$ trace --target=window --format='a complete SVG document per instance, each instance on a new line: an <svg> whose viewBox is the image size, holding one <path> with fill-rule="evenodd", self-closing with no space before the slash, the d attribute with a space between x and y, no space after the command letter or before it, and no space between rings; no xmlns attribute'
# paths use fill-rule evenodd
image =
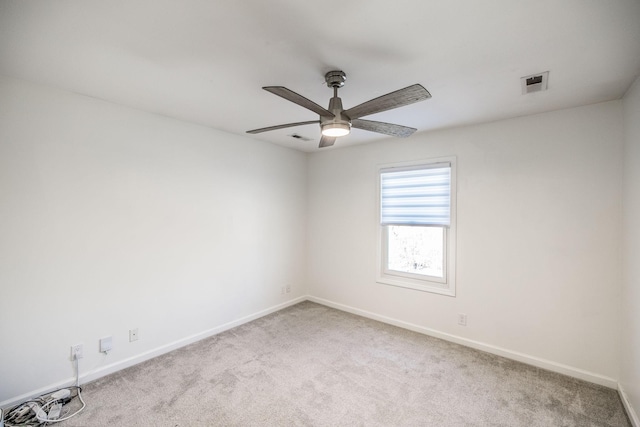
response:
<svg viewBox="0 0 640 427"><path fill-rule="evenodd" d="M455 158L445 158L417 163L386 165L379 168L379 267L378 282L448 295L455 296Z"/></svg>

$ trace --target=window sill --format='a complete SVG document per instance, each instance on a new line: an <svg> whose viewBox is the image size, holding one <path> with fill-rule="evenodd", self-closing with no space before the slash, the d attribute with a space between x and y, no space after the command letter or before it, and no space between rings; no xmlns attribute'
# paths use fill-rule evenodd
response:
<svg viewBox="0 0 640 427"><path fill-rule="evenodd" d="M455 297L455 287L450 284L445 284L432 281L411 279L398 276L383 275L376 278L377 283L416 290L426 292Z"/></svg>

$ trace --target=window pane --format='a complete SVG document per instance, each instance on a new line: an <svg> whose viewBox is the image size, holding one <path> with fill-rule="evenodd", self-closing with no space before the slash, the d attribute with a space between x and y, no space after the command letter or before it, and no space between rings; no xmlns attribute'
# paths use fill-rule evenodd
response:
<svg viewBox="0 0 640 427"><path fill-rule="evenodd" d="M387 226L388 238L388 269L395 271L444 278L444 227L398 226Z"/></svg>

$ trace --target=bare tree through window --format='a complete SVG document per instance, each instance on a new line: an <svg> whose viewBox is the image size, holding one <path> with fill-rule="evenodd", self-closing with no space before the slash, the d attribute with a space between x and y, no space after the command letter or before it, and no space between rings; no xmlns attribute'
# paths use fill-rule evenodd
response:
<svg viewBox="0 0 640 427"><path fill-rule="evenodd" d="M441 278L444 277L444 228L435 226L401 226L393 225L388 227L388 269L397 271Z"/></svg>

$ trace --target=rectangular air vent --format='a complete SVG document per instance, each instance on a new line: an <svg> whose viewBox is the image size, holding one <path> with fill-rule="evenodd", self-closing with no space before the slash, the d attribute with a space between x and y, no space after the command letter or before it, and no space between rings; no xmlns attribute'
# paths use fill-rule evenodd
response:
<svg viewBox="0 0 640 427"><path fill-rule="evenodd" d="M304 141L310 141L313 139L306 137L302 136L298 134L291 134L290 137Z"/></svg>
<svg viewBox="0 0 640 427"><path fill-rule="evenodd" d="M523 77L521 79L522 95L534 92L538 92L547 90L548 84L548 79L549 71L531 75Z"/></svg>

